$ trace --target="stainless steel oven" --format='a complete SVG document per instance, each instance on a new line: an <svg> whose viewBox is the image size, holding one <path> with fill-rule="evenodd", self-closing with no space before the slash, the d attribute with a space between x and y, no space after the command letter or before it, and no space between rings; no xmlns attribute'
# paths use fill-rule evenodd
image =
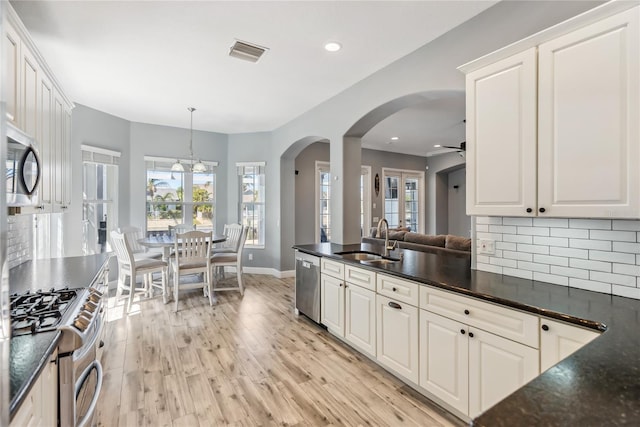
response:
<svg viewBox="0 0 640 427"><path fill-rule="evenodd" d="M79 306L70 317L71 321L60 328L62 336L59 346L59 426L82 427L91 426L102 387L102 366L97 355L97 350L101 345L100 340L103 324L101 292L89 287L81 297Z"/></svg>
<svg viewBox="0 0 640 427"><path fill-rule="evenodd" d="M17 128L7 123L7 150L5 163L6 165L6 196L7 206L26 206L38 204L38 187L40 182L41 172L41 166L36 144L34 139Z"/></svg>

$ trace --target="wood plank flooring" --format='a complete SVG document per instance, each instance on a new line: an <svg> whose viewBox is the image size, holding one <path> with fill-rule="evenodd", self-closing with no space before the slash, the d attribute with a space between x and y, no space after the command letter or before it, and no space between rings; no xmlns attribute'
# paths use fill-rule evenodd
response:
<svg viewBox="0 0 640 427"><path fill-rule="evenodd" d="M320 426L331 425L364 426L454 426L463 424L372 362L304 317L294 315L293 292L294 280L247 274L245 278L246 291L243 298L236 292L218 292L212 308L200 290L181 294L179 313L173 313L173 304L164 305L160 297L134 303L131 315L124 314L126 298L117 300L112 296L108 301L107 344L103 357L104 383L96 417L98 426L206 426L223 425L246 426Z"/></svg>

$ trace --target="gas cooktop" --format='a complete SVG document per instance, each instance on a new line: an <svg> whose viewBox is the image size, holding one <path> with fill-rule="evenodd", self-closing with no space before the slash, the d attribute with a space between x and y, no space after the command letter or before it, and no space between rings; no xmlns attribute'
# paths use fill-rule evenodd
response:
<svg viewBox="0 0 640 427"><path fill-rule="evenodd" d="M63 289L51 289L48 291L41 291L29 292L22 294L15 294L10 296L10 311L12 332L12 336L25 335L54 330L59 326L65 313L72 305L77 295L77 291L72 289L65 288Z"/></svg>

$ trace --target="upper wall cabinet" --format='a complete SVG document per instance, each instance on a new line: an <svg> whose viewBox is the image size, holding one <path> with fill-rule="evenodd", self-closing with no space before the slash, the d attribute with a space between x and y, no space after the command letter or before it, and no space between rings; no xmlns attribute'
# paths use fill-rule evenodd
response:
<svg viewBox="0 0 640 427"><path fill-rule="evenodd" d="M33 43L15 11L7 4L3 21L4 81L7 120L14 125L35 138L42 166L42 174L39 186L40 205L21 208L22 213L64 212L69 208L71 197L71 160L70 156L71 116L72 105L68 100Z"/></svg>
<svg viewBox="0 0 640 427"><path fill-rule="evenodd" d="M609 13L597 20L592 17L612 6L606 5L598 9L553 28L523 41L523 51L512 53L518 44L504 48L510 55L487 64L487 57L461 67L466 72L467 110L467 213L471 215L640 218L640 70L640 6L614 14ZM574 25L576 29L566 31L566 25Z"/></svg>

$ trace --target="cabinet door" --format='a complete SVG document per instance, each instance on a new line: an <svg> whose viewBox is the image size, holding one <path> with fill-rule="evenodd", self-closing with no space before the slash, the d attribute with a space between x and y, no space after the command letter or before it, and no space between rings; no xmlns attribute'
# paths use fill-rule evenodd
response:
<svg viewBox="0 0 640 427"><path fill-rule="evenodd" d="M544 215L566 217L640 217L640 167L640 119L640 56L639 9L637 7L543 44L539 48L539 180L538 187L539 207L545 209Z"/></svg>
<svg viewBox="0 0 640 427"><path fill-rule="evenodd" d="M3 23L3 36L4 62L3 66L4 76L3 87L5 94L7 120L14 125L19 127L19 105L20 83L20 63L21 59L20 52L21 42L19 37L14 28L5 20Z"/></svg>
<svg viewBox="0 0 640 427"><path fill-rule="evenodd" d="M61 97L55 91L53 103L53 132L54 150L53 154L54 180L54 200L55 208L58 212L64 203L63 176L63 171L65 158L64 147L65 127L64 104Z"/></svg>
<svg viewBox="0 0 640 427"><path fill-rule="evenodd" d="M69 209L71 204L71 196L73 179L72 178L71 155L71 111L65 107L63 111L64 124L63 143L63 166L62 179L63 203L62 210L65 211Z"/></svg>
<svg viewBox="0 0 640 427"><path fill-rule="evenodd" d="M468 349L467 326L463 324L424 310L420 310L420 347L419 356L420 378L419 385L464 414L468 414L468 398L469 394L468 383Z"/></svg>
<svg viewBox="0 0 640 427"><path fill-rule="evenodd" d="M598 332L545 319L542 319L542 329L540 343L540 356L541 372L545 371L563 359L567 357L600 335Z"/></svg>
<svg viewBox="0 0 640 427"><path fill-rule="evenodd" d="M40 377L33 385L28 395L24 399L20 407L13 417L10 424L11 427L35 427L41 425L39 405L41 388L40 383Z"/></svg>
<svg viewBox="0 0 640 427"><path fill-rule="evenodd" d="M321 323L325 325L333 333L344 338L344 295L343 280L323 274L321 276Z"/></svg>
<svg viewBox="0 0 640 427"><path fill-rule="evenodd" d="M39 130L38 134L39 142L40 156L42 168L42 175L40 189L40 200L47 210L50 210L53 202L52 195L52 184L55 178L53 139L53 117L52 113L53 99L53 87L49 79L41 72L39 92L39 109L38 113L39 117Z"/></svg>
<svg viewBox="0 0 640 427"><path fill-rule="evenodd" d="M377 313L377 359L379 363L401 376L417 384L419 380L418 357L418 309L406 303L399 303L387 297L376 295Z"/></svg>
<svg viewBox="0 0 640 427"><path fill-rule="evenodd" d="M38 88L40 83L39 78L39 68L38 64L30 50L24 44L21 49L21 60L20 99L21 113L20 126L23 131L32 137L37 138L38 126Z"/></svg>
<svg viewBox="0 0 640 427"><path fill-rule="evenodd" d="M536 203L536 49L531 49L470 73L466 77L466 163L467 215L535 216Z"/></svg>
<svg viewBox="0 0 640 427"><path fill-rule="evenodd" d="M469 416L473 418L516 390L539 374L539 354L538 350L523 345L474 328L469 328Z"/></svg>
<svg viewBox="0 0 640 427"><path fill-rule="evenodd" d="M376 315L375 317L376 305L375 301L376 296L375 292L349 283L345 283L345 339L361 351L375 358L376 354Z"/></svg>
<svg viewBox="0 0 640 427"><path fill-rule="evenodd" d="M58 380L57 357L57 351L49 358L49 362L42 372L40 377L41 389L40 409L41 425L48 426L55 426L58 419Z"/></svg>

